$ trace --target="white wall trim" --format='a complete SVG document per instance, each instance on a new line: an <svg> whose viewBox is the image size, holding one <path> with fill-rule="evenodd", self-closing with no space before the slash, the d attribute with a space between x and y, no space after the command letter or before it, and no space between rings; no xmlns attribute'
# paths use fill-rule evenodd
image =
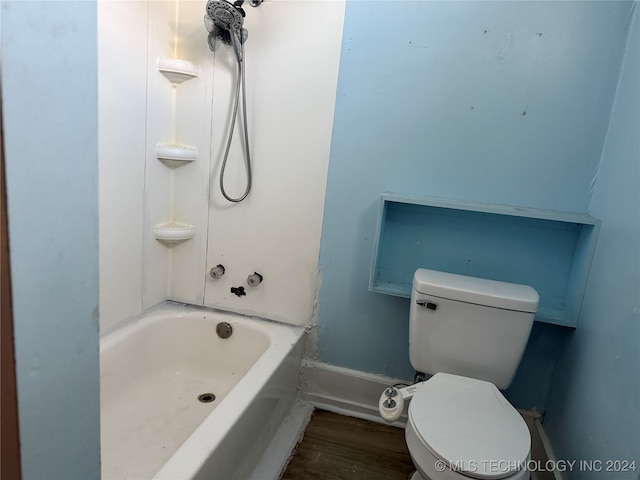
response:
<svg viewBox="0 0 640 480"><path fill-rule="evenodd" d="M557 465L558 460L554 452L549 438L544 428L542 421L542 417L535 418L535 424L541 441L548 459L553 462L554 465ZM561 472L556 469L552 471L555 480L564 480Z"/></svg>
<svg viewBox="0 0 640 480"><path fill-rule="evenodd" d="M380 395L386 386L404 381L388 377L344 368L304 359L300 381L301 399L314 405L315 407L333 412L365 419L379 423L386 423L380 416L378 412L378 403ZM399 420L391 425L404 428L407 419L405 410Z"/></svg>

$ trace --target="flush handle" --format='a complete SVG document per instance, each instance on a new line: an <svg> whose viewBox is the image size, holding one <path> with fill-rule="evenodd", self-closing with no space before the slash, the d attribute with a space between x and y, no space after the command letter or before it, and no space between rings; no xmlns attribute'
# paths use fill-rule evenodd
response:
<svg viewBox="0 0 640 480"><path fill-rule="evenodd" d="M433 302L421 300L417 300L416 303L421 306L431 310L434 311L437 309L437 304Z"/></svg>

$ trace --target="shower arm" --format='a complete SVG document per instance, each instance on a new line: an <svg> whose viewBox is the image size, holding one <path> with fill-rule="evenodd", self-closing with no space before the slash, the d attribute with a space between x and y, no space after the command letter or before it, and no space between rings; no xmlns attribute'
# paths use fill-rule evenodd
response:
<svg viewBox="0 0 640 480"><path fill-rule="evenodd" d="M263 2L263 0L249 0L249 5L253 7L257 7L261 5ZM233 2L233 5L237 7L242 7L242 4L243 6L245 0L237 0Z"/></svg>

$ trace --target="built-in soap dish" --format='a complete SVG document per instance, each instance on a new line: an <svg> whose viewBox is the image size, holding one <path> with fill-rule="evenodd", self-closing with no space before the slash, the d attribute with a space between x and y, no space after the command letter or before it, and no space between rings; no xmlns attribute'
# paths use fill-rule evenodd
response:
<svg viewBox="0 0 640 480"><path fill-rule="evenodd" d="M174 85L179 85L185 81L199 76L200 72L200 67L192 62L186 60L163 57L159 57L157 65L160 72Z"/></svg>
<svg viewBox="0 0 640 480"><path fill-rule="evenodd" d="M198 156L198 151L196 147L183 145L157 144L156 147L156 157L168 167L174 169L192 162L196 160Z"/></svg>
<svg viewBox="0 0 640 480"><path fill-rule="evenodd" d="M173 245L190 239L195 236L195 227L192 225L176 222L166 222L156 225L153 230L154 237L159 241L168 245Z"/></svg>

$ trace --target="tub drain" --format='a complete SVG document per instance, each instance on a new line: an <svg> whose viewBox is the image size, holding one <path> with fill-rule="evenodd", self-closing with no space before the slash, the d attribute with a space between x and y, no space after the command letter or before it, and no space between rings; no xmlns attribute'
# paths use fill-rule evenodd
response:
<svg viewBox="0 0 640 480"><path fill-rule="evenodd" d="M205 403L209 403L214 401L216 397L213 393L203 393L197 397L200 402Z"/></svg>
<svg viewBox="0 0 640 480"><path fill-rule="evenodd" d="M229 338L232 334L233 330L232 325L227 322L221 322L217 324L216 331L219 337L225 339Z"/></svg>

